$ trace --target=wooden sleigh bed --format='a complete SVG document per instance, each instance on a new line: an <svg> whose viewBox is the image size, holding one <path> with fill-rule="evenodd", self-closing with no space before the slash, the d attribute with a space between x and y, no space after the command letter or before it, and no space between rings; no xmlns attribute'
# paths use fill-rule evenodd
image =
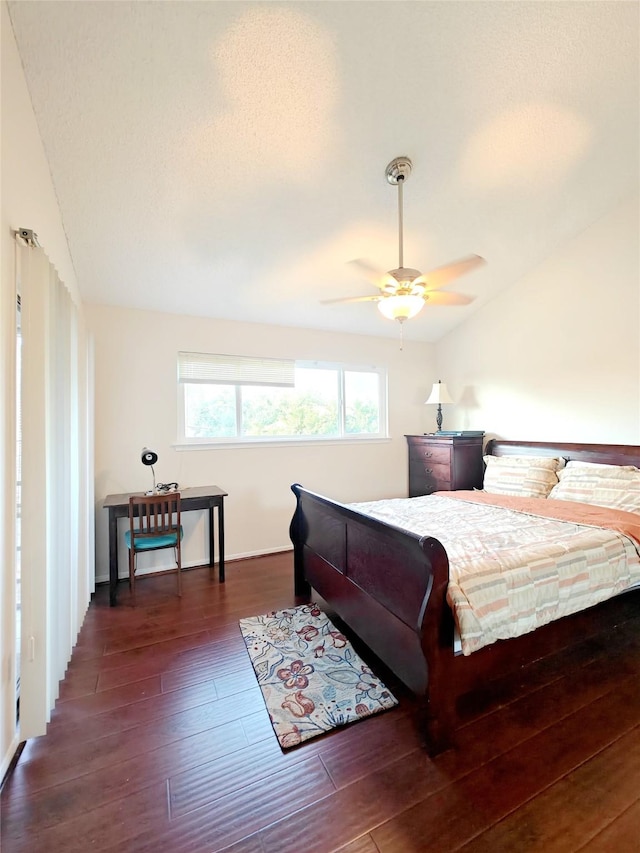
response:
<svg viewBox="0 0 640 853"><path fill-rule="evenodd" d="M420 699L420 711L428 750L433 755L452 745L457 721L457 702L462 697L512 673L530 663L615 626L640 604L640 590L630 591L588 609L560 619L521 636L497 641L466 656L454 650L454 618L446 599L449 576L447 552L437 539L404 531L327 498L308 491L298 484L291 486L298 503L289 529L294 547L295 594L308 599L313 589L368 648ZM640 446L527 442L491 440L485 453L496 456L553 456L576 461L640 467Z"/></svg>

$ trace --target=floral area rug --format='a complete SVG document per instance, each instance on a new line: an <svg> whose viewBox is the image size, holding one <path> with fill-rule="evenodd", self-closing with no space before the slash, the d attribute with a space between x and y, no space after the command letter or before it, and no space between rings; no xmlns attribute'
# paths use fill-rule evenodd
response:
<svg viewBox="0 0 640 853"><path fill-rule="evenodd" d="M240 628L270 715L273 727L281 747L287 749L330 730L364 718L397 705L397 700L355 652L350 642L332 623L315 603L239 620Z"/></svg>

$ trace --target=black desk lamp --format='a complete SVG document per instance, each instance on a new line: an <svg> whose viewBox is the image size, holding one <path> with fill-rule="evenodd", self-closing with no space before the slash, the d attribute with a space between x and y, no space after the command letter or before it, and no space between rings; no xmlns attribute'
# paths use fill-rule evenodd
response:
<svg viewBox="0 0 640 853"><path fill-rule="evenodd" d="M158 454L146 447L143 447L141 454L141 460L144 465L151 467L153 478L153 489L145 494L150 495L156 493L156 485L155 472L153 467L158 459Z"/></svg>

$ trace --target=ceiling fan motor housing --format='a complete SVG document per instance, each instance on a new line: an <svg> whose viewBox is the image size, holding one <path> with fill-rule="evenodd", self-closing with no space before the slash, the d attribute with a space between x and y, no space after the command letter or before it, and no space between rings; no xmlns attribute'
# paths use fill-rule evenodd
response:
<svg viewBox="0 0 640 853"><path fill-rule="evenodd" d="M422 275L421 271L411 268L401 267L401 268L390 270L388 274L392 276L400 285L410 285L414 280Z"/></svg>

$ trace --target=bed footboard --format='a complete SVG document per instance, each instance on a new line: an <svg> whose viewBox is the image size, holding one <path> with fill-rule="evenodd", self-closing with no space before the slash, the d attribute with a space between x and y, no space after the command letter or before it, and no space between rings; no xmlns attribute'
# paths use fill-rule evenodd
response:
<svg viewBox="0 0 640 853"><path fill-rule="evenodd" d="M298 503L289 529L294 548L295 593L307 597L312 587L334 610L337 614L408 688L421 697L430 749L435 752L446 744L453 724L444 678L443 651L453 654L453 622L446 601L448 562L443 546L433 537L421 537L361 514L344 505L308 491L296 484L291 487Z"/></svg>

